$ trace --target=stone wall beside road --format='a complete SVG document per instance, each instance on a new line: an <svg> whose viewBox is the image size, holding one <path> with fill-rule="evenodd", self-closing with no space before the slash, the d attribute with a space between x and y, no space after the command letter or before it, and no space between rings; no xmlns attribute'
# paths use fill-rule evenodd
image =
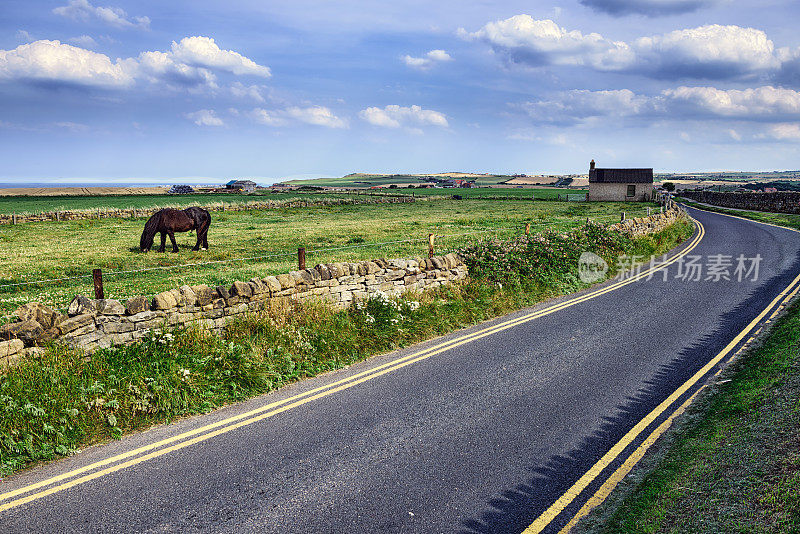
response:
<svg viewBox="0 0 800 534"><path fill-rule="evenodd" d="M800 192L724 192L702 191L683 191L679 194L685 198L699 202L721 207L759 211L782 213L800 214Z"/></svg>
<svg viewBox="0 0 800 534"><path fill-rule="evenodd" d="M467 277L467 267L457 255L451 254L429 258L399 259L379 259L354 263L331 263L279 275L234 282L231 286L209 287L205 285L184 286L150 297L136 296L123 303L112 299L95 300L79 295L71 302L66 316L38 303L29 303L14 311L16 321L0 327L0 370L15 363L24 354L44 350L43 345L54 342L90 351L101 348L132 343L145 336L154 328L184 326L194 323L217 332L236 317L265 308L271 303L286 299L301 301L317 299L343 308L355 299L365 299L380 292L393 296L408 291L427 290Z"/></svg>

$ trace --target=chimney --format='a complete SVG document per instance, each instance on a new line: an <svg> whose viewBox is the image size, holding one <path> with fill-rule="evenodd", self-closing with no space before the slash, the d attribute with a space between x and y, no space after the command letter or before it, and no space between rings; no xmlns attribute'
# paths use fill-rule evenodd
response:
<svg viewBox="0 0 800 534"><path fill-rule="evenodd" d="M594 170L595 168L595 161L592 159L590 162L590 170Z"/></svg>

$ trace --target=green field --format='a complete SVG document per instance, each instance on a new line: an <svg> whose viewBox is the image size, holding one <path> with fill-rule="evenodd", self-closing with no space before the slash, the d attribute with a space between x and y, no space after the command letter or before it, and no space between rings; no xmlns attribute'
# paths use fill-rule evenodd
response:
<svg viewBox="0 0 800 534"><path fill-rule="evenodd" d="M437 239L437 251L446 252L475 239L492 236L509 237L523 232L526 223L531 223L532 232L576 227L588 218L605 223L617 222L623 209L632 217L644 215L648 204L553 202L533 202L529 200L456 200L447 197L428 201L402 204L345 205L213 213L209 235L210 251L193 253L194 235L177 234L181 253L139 253L137 244L145 219L100 219L22 224L0 226L0 257L3 267L0 277L0 315L5 315L25 302L38 301L62 310L77 292L92 296L92 268L103 269L107 297L125 299L138 294L152 294L186 284L225 284L295 269L297 246L307 246L309 264L337 261L352 261L382 257L404 257L426 254L428 232L444 236ZM9 285L41 280L79 277L81 278L26 285ZM115 275L113 271L138 271ZM198 265L180 265L214 262Z"/></svg>
<svg viewBox="0 0 800 534"><path fill-rule="evenodd" d="M494 188L447 189L441 188L406 188L386 189L369 190L353 193L322 191L289 191L272 193L267 191L248 194L228 194L146 195L46 196L0 196L0 214L36 214L46 212L73 210L112 209L134 208L141 209L163 207L180 207L194 205L204 206L245 204L249 202L270 200L275 201L305 200L314 201L329 199L362 199L371 197L394 196L402 195L420 197L427 196L440 197L450 197L457 194L465 198L555 200L559 194L584 194L587 190L559 188L528 189Z"/></svg>
<svg viewBox="0 0 800 534"><path fill-rule="evenodd" d="M13 212L18 214L73 210L85 210L105 208L114 208L118 209L131 208L177 207L190 205L237 204L261 200L278 200L287 198L286 194L259 193L249 194L233 194L219 193L215 194L161 195L150 194L136 195L97 195L75 196L0 196L0 214L9 214Z"/></svg>
<svg viewBox="0 0 800 534"><path fill-rule="evenodd" d="M358 173L354 173L342 177L334 178L322 178L303 180L291 180L284 183L292 185L304 185L330 187L364 187L366 188L374 186L407 183L424 183L424 179L427 175L391 174L393 175ZM484 186L495 185L504 182L514 177L507 175L498 175L489 174L466 178L468 180L474 180L478 186ZM442 176L434 176L437 178L447 178Z"/></svg>
<svg viewBox="0 0 800 534"><path fill-rule="evenodd" d="M588 189L554 188L495 188L482 187L478 188L434 188L410 189L406 188L388 189L382 189L378 192L372 192L372 194L380 194L426 196L440 196L445 197L460 196L465 199L515 199L556 200L560 194L563 198L564 194L577 195L583 195L587 193Z"/></svg>

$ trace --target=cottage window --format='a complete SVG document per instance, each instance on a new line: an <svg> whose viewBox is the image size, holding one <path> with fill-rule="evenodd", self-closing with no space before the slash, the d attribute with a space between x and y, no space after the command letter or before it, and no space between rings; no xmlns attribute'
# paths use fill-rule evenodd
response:
<svg viewBox="0 0 800 534"><path fill-rule="evenodd" d="M626 196L629 197L634 197L635 195L635 185L628 185L627 188L627 192Z"/></svg>

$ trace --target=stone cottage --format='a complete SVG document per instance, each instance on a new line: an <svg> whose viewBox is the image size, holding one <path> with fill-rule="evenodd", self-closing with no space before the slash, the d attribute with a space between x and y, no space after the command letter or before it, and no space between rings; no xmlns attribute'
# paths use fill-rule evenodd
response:
<svg viewBox="0 0 800 534"><path fill-rule="evenodd" d="M653 168L595 168L595 163L593 159L590 163L588 200L593 201L650 201L653 197Z"/></svg>

